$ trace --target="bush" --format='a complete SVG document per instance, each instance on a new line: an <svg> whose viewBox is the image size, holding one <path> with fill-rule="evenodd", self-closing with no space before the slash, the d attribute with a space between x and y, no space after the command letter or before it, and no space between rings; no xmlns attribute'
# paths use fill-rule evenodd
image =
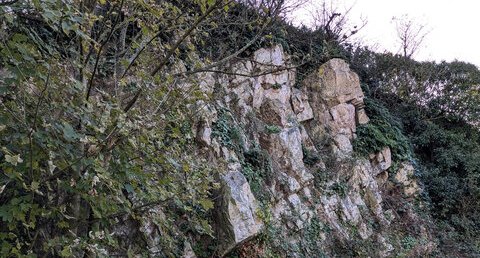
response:
<svg viewBox="0 0 480 258"><path fill-rule="evenodd" d="M392 116L388 110L381 104L369 98L365 98L366 110L370 118L370 122L357 128L357 137L354 142L354 150L361 155L366 156L380 151L386 147L390 147L394 161L398 162L410 159L412 155L410 143L408 139L404 134L400 122Z"/></svg>

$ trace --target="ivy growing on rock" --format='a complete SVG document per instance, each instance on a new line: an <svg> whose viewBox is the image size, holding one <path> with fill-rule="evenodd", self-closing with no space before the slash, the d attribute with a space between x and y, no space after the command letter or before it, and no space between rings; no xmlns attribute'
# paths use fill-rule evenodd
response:
<svg viewBox="0 0 480 258"><path fill-rule="evenodd" d="M394 162L399 162L411 159L412 155L410 142L403 132L401 123L391 115L389 111L380 103L369 98L365 98L366 110L370 118L370 122L366 124L362 125L357 128L357 137L354 142L354 150L361 155L368 157L368 154L380 152L383 148L388 147L391 149Z"/></svg>

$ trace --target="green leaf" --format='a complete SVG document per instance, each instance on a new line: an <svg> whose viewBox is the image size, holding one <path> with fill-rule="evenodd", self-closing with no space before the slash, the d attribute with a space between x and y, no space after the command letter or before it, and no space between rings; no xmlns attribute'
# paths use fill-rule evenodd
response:
<svg viewBox="0 0 480 258"><path fill-rule="evenodd" d="M60 254L63 257L72 257L73 255L73 254L69 246L64 246L64 247Z"/></svg>
<svg viewBox="0 0 480 258"><path fill-rule="evenodd" d="M126 191L129 193L134 193L134 188L131 186L133 185L127 184L124 185Z"/></svg>
<svg viewBox="0 0 480 258"><path fill-rule="evenodd" d="M70 24L65 21L62 21L61 25L63 32L67 35L69 35L70 31L71 31L72 27Z"/></svg>
<svg viewBox="0 0 480 258"><path fill-rule="evenodd" d="M70 140L74 140L79 139L79 136L74 129L69 123L65 122L63 124L63 132L65 139Z"/></svg>
<svg viewBox="0 0 480 258"><path fill-rule="evenodd" d="M20 154L19 154L12 156L7 154L6 156L5 154L5 158L6 162L7 162L13 165L13 166L17 166L18 163L22 163L23 161L23 159L21 159Z"/></svg>
<svg viewBox="0 0 480 258"><path fill-rule="evenodd" d="M38 191L39 187L39 182L35 181L32 181L31 185L31 189L34 191Z"/></svg>
<svg viewBox="0 0 480 258"><path fill-rule="evenodd" d="M203 198L199 200L199 202L201 205L205 210L209 210L213 208L214 207L214 203L209 199Z"/></svg>

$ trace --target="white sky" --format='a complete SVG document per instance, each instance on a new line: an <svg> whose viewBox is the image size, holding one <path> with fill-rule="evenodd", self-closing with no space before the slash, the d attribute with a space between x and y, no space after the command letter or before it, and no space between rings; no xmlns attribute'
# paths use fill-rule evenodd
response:
<svg viewBox="0 0 480 258"><path fill-rule="evenodd" d="M337 4L339 12L344 12L348 7L352 7L348 16L353 24L358 24L361 17L367 19L367 24L358 34L358 39L378 52L388 51L397 53L399 49L396 33L395 25L392 21L392 16L400 17L405 14L413 20L426 25L429 33L424 40L421 48L413 58L420 60L434 60L439 61L444 60L451 61L455 59L473 63L479 67L480 63L480 1L475 0L360 0L330 0ZM294 14L294 23L301 23L308 24L310 20L309 10L313 10L311 6L306 5ZM310 0L317 5L322 0Z"/></svg>

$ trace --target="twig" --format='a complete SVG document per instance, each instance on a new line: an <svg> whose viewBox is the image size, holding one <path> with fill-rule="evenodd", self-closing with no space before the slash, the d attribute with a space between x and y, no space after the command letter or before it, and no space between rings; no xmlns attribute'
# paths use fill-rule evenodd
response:
<svg viewBox="0 0 480 258"><path fill-rule="evenodd" d="M158 37L165 31L161 30L160 30L146 43L136 52L131 60L125 69L120 78L121 79L123 79L129 70L138 58L140 55L146 48L149 45ZM173 20L176 21L185 14L182 12Z"/></svg>
<svg viewBox="0 0 480 258"><path fill-rule="evenodd" d="M218 7L221 2L222 1L218 0L214 4L209 7L204 14L197 19L194 23L170 49L165 57L161 60L159 64L150 74L151 76L155 76L158 72L159 70L163 68L170 58L175 52L176 50L185 39L196 29L198 25L202 22Z"/></svg>
<svg viewBox="0 0 480 258"><path fill-rule="evenodd" d="M17 0L11 0L9 1L0 1L0 6L7 6L15 3L19 1Z"/></svg>
<svg viewBox="0 0 480 258"><path fill-rule="evenodd" d="M101 55L103 49L106 45L113 34L117 25L121 15L117 15L115 22L112 26L111 30L105 41L103 42L98 51L97 56L92 74L90 78L86 96L86 100L88 101L91 94L91 89L92 91L94 77L95 77ZM124 0L122 0L119 8L119 12L123 8Z"/></svg>

